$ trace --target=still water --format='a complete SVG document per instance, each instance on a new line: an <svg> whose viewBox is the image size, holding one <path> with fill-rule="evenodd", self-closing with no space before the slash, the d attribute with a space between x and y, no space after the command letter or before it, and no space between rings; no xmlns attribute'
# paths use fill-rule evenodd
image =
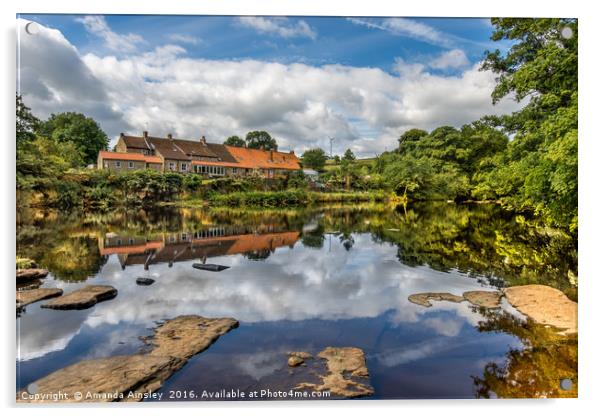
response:
<svg viewBox="0 0 602 416"><path fill-rule="evenodd" d="M241 326L221 337L212 347L193 358L164 384L159 392L288 389L297 385L299 373L291 374L287 365L287 351L306 351L315 354L328 346L363 348L375 398L444 398L576 396L577 338L560 337L522 317L508 305L497 311L482 310L464 303L437 302L430 309L408 302L408 295L425 292L447 292L460 295L467 290L492 290L507 285L539 283L555 286L576 300L577 242L557 230L543 228L522 217L511 215L494 206L432 204L398 207L372 204L275 211L204 209L170 209L153 212L115 212L108 214L63 213L25 210L19 213L17 228L17 252L51 271L40 287L60 287L67 293L86 284L108 284L118 289L118 297L82 311L58 311L40 308L41 302L31 304L17 315L17 389L61 368L83 360L137 352L145 347L140 337L147 336L158 323L183 314L236 318ZM230 267L220 273L193 269L192 264L204 261ZM561 378L571 377L576 388L568 393L558 388ZM150 286L137 286L137 277L150 277L156 281Z"/></svg>

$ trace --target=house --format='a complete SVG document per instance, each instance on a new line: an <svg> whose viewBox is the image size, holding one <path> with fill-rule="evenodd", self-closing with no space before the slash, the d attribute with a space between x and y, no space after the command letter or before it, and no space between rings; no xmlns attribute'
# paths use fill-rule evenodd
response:
<svg viewBox="0 0 602 416"><path fill-rule="evenodd" d="M124 171L140 169L153 169L164 172L194 173L212 177L227 176L244 176L252 174L258 174L267 178L276 178L301 169L299 161L293 151L287 152L281 152L274 150L251 149L244 147L236 147L207 142L204 136L197 140L176 139L169 133L166 138L149 136L145 130L142 136L133 136L121 134L114 151L103 151L99 152L97 163L98 169L107 169L113 171Z"/></svg>

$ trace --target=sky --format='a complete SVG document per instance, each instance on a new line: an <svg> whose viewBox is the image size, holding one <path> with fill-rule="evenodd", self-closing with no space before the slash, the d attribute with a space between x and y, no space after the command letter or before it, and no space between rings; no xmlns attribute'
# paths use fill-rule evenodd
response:
<svg viewBox="0 0 602 416"><path fill-rule="evenodd" d="M17 19L18 41L18 69L17 90L35 115L43 119L54 113L66 111L80 112L95 119L114 144L120 133L140 135L144 129L152 135L164 136L170 133L175 137L195 140L204 135L208 141L221 143L232 134L244 137L249 130L266 130L278 141L280 150L293 150L299 154L310 148L321 147L330 153L330 138L334 138L332 154L341 154L348 148L361 157L369 157L394 148L401 133L410 128L432 129L444 125L459 127L488 114L502 114L517 110L521 104L506 98L493 107L490 94L495 84L495 74L478 70L486 50L507 50L509 43L490 41L492 29L489 19L466 18L330 17L102 15L18 15ZM31 31L24 30L28 22L36 22Z"/></svg>

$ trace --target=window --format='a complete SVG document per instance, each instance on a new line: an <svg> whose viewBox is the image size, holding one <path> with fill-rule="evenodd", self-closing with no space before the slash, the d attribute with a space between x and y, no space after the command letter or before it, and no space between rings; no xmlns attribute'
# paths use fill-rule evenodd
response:
<svg viewBox="0 0 602 416"><path fill-rule="evenodd" d="M173 171L174 169L175 171L175 163L173 162L169 162L169 170Z"/></svg>
<svg viewBox="0 0 602 416"><path fill-rule="evenodd" d="M129 163L128 161L128 167L129 169L133 169L134 167L134 162L130 161Z"/></svg>
<svg viewBox="0 0 602 416"><path fill-rule="evenodd" d="M104 168L107 169L109 168L109 166L108 162L105 161L103 164Z"/></svg>
<svg viewBox="0 0 602 416"><path fill-rule="evenodd" d="M121 168L121 161L116 161L115 164L116 168Z"/></svg>
<svg viewBox="0 0 602 416"><path fill-rule="evenodd" d="M187 163L181 163L181 170L182 172L186 172L188 168L188 167Z"/></svg>

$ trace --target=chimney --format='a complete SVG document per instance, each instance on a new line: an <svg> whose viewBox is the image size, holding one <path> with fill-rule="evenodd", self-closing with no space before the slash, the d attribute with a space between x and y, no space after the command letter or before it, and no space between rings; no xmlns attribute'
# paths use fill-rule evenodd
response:
<svg viewBox="0 0 602 416"><path fill-rule="evenodd" d="M173 141L173 137L171 133L169 133L168 135L167 133L167 138L171 141Z"/></svg>
<svg viewBox="0 0 602 416"><path fill-rule="evenodd" d="M270 150L269 155L269 161L272 162L274 161L273 157L274 151L272 150Z"/></svg>
<svg viewBox="0 0 602 416"><path fill-rule="evenodd" d="M290 152L289 153L294 155L294 150L290 150Z"/></svg>
<svg viewBox="0 0 602 416"><path fill-rule="evenodd" d="M206 145L206 140L205 136L202 136L200 140L200 142L202 145Z"/></svg>
<svg viewBox="0 0 602 416"><path fill-rule="evenodd" d="M148 138L148 131L143 131L143 136L144 138Z"/></svg>
<svg viewBox="0 0 602 416"><path fill-rule="evenodd" d="M122 131L120 134L120 137L124 137L124 133Z"/></svg>

